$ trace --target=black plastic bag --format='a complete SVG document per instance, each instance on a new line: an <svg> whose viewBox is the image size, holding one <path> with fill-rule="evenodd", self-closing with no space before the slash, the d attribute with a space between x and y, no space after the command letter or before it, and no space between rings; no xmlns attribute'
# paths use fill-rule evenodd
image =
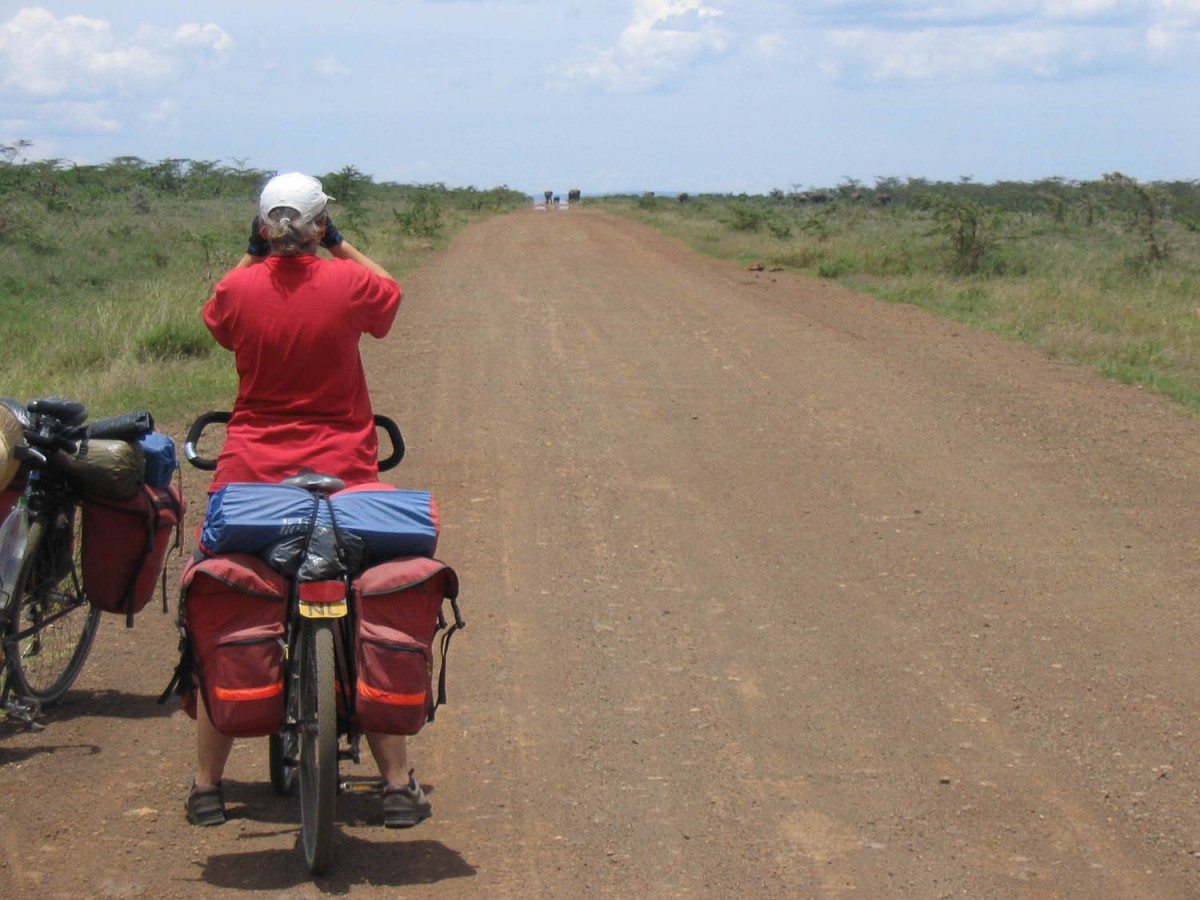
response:
<svg viewBox="0 0 1200 900"><path fill-rule="evenodd" d="M299 582L339 580L360 570L364 555L364 546L361 539L350 533L338 531L329 526L315 526L310 534L295 535L272 544L262 554L263 559L276 571Z"/></svg>

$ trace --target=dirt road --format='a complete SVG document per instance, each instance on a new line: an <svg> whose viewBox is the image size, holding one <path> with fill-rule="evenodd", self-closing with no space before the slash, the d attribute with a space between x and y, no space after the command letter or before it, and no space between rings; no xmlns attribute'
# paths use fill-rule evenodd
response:
<svg viewBox="0 0 1200 900"><path fill-rule="evenodd" d="M642 228L580 210L520 213L474 227L405 282L406 302L391 338L363 345L377 407L403 422L410 456L390 481L436 491L446 523L438 555L459 569L467 627L450 653L450 703L411 745L418 776L432 794L435 818L406 833L383 830L375 800L351 797L340 805L334 871L313 883L297 849L297 809L269 792L265 740L239 742L229 772L230 823L204 832L186 825L180 808L192 761L190 720L154 704L174 661L173 617L147 610L131 632L108 620L82 681L37 735L0 729L0 893L7 897L141 896L586 897L1194 897L1200 895L1200 720L1197 540L1200 533L1200 424L1155 398L1009 344L826 284L707 261ZM204 482L188 475L196 510Z"/></svg>

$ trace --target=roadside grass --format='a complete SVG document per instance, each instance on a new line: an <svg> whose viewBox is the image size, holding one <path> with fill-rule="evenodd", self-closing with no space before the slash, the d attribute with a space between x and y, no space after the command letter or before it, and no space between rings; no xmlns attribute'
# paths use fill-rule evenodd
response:
<svg viewBox="0 0 1200 900"><path fill-rule="evenodd" d="M888 301L916 306L976 328L1027 342L1055 358L1089 366L1105 376L1165 395L1192 412L1200 412L1200 237L1194 215L1158 216L1149 227L1133 205L1120 205L1121 195L1107 193L1110 205L1071 206L1024 204L1017 210L980 199L947 201L934 192L898 207L841 199L814 207L779 198L696 197L683 201L609 196L588 204L649 225L705 254L747 265L829 279Z"/></svg>

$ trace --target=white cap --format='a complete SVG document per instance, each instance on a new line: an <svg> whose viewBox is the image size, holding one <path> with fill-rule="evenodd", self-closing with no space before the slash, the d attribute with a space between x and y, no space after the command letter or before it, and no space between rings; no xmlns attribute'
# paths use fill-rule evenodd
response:
<svg viewBox="0 0 1200 900"><path fill-rule="evenodd" d="M300 222L309 222L317 218L324 212L327 202L333 199L325 194L320 181L310 176L295 172L275 176L265 185L260 196L259 209L260 216L264 219L268 218L273 210L283 207L297 210L300 214Z"/></svg>

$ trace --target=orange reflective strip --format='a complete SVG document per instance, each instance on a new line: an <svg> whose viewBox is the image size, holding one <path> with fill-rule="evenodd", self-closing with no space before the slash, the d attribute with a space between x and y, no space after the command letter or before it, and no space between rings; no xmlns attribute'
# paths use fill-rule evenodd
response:
<svg viewBox="0 0 1200 900"><path fill-rule="evenodd" d="M283 682L278 682L267 686L252 688L225 688L218 686L214 688L215 695L218 699L236 701L244 701L266 699L282 693L283 689Z"/></svg>
<svg viewBox="0 0 1200 900"><path fill-rule="evenodd" d="M406 706L412 706L423 705L426 701L427 692L423 691L419 693L394 693L375 688L365 683L360 681L358 686L359 694L366 699L391 705Z"/></svg>

